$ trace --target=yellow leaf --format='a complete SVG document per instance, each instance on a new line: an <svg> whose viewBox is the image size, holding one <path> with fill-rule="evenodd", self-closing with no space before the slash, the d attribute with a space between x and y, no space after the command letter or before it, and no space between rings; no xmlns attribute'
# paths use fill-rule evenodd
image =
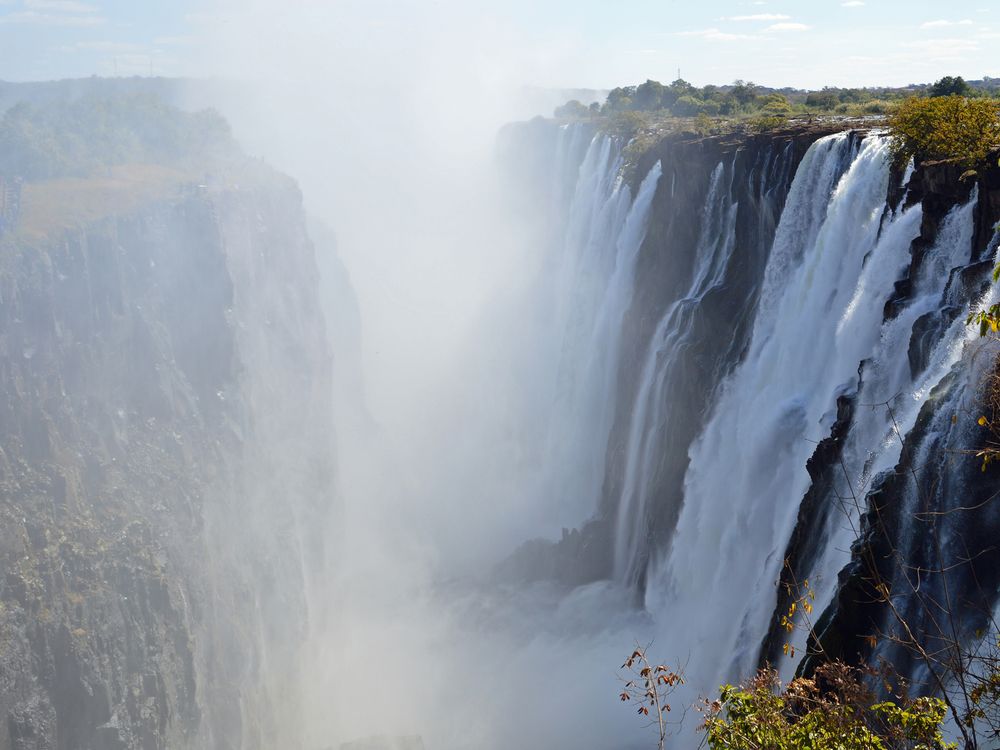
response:
<svg viewBox="0 0 1000 750"><path fill-rule="evenodd" d="M988 420L985 416L981 416L977 421L977 422L980 426L984 426L986 425Z"/></svg>

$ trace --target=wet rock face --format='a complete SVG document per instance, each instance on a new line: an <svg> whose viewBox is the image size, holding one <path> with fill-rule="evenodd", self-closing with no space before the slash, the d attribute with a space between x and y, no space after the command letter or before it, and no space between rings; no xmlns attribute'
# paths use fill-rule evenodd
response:
<svg viewBox="0 0 1000 750"><path fill-rule="evenodd" d="M896 608L930 652L942 646L936 623L928 615L928 602L956 601L955 637L964 642L988 626L987 613L994 605L1000 579L1000 563L994 543L1000 523L1000 512L991 500L996 490L995 472L984 472L974 455L985 438L970 416L983 410L984 381L997 365L996 348L986 343L969 347L959 362L935 388L921 409L915 427L905 437L897 467L875 478L865 498L859 536L852 549L852 561L839 573L837 596L818 621L813 645L829 657L861 662L885 658L904 675L920 666L908 649L891 644L902 626L882 601L875 585L885 581L893 592L905 592ZM892 316L911 295L913 283L948 214L979 190L967 265L951 270L940 307L918 317L913 324L907 355L913 373L925 368L932 349L955 320L968 313L969 302L979 298L990 286L997 223L1000 219L1000 171L994 158L971 176L950 162L920 165L909 182L906 195L909 204L920 202L924 211L920 235L911 245L911 263L886 306L886 317ZM921 570L919 595L913 591L913 582L898 561L906 561L906 571ZM766 644L761 659L776 658L774 636ZM807 522L801 513L796 533L810 539ZM813 474L814 484L804 502L803 510L816 490L822 488L822 479ZM806 659L799 671L810 672L816 665L816 659ZM780 597L775 621L788 603ZM812 461L822 460L823 442ZM830 439L839 440L837 426Z"/></svg>
<svg viewBox="0 0 1000 750"><path fill-rule="evenodd" d="M649 537L663 543L673 531L682 502L683 480L689 464L688 450L704 424L706 413L716 388L741 360L748 342L771 244L796 170L809 147L818 139L844 128L836 125L799 128L752 136L741 135L700 138L689 134L671 135L641 155L637 171L640 175L660 159L664 171L654 203L647 234L639 256L635 295L625 321L618 385L618 411L609 441L601 513L604 518L614 518L624 484L628 430L644 358L654 330L666 309L688 291L703 233L717 230L703 227L703 213L712 173L722 163L728 188L725 200L736 208L733 230L735 246L720 283L697 302L684 305L683 318L691 333L683 362L677 361L669 375L670 425L662 434L652 493L654 510L649 522ZM861 133L850 136L860 142Z"/></svg>
<svg viewBox="0 0 1000 750"><path fill-rule="evenodd" d="M248 189L182 190L174 199L42 241L28 242L11 233L0 241L0 748L4 750L213 747L296 747L275 715L284 704L263 687L266 682L290 694L290 673L265 674L259 665L266 653L292 670L305 621L303 570L318 553L318 540L303 532L325 513L329 475L329 360L316 298L312 248L305 234L299 194L278 177ZM308 466L309 478L287 485L285 478L298 466ZM278 525L289 534L280 544L262 533ZM226 523L238 511L265 517Z"/></svg>
<svg viewBox="0 0 1000 750"><path fill-rule="evenodd" d="M536 540L524 545L497 569L501 580L549 580L572 586L613 577L614 522L626 482L628 439L645 360L660 319L673 304L680 305L677 328L688 331L684 357L669 365L661 396L671 404L669 425L660 432L650 492L652 512L648 520L646 546L667 544L680 510L689 448L702 426L714 391L742 357L747 344L771 244L796 170L812 143L845 127L841 123L754 135L738 134L706 137L674 132L646 145L640 153L627 152L625 176L634 196L643 177L659 162L662 170L636 266L635 287L623 324L616 389L616 411L608 443L600 504L595 518L555 543ZM503 160L517 184L538 185L562 184L553 167L557 127L550 122L538 120L509 128L503 138ZM735 249L722 270L720 283L707 290L702 299L686 299L707 236L720 231L720 227L706 225L705 208L715 177L719 173L720 198L732 216ZM859 144L862 132L849 136Z"/></svg>

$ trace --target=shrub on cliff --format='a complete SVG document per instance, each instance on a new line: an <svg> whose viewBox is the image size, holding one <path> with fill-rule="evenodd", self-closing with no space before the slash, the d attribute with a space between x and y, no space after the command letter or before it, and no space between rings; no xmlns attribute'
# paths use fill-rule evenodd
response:
<svg viewBox="0 0 1000 750"><path fill-rule="evenodd" d="M947 714L946 702L936 697L909 697L909 685L886 668L877 669L854 667L837 660L820 664L810 677L798 677L782 686L774 669L761 669L755 677L738 686L724 685L716 699L704 699L694 707L703 716L704 745L711 750L942 750L955 750L956 746L944 740L942 726ZM622 667L631 673L620 679L625 683L618 698L630 705L647 724L658 729L658 750L667 748L669 699L677 686L685 683L681 673L662 665L654 667L642 647L637 647ZM871 685L880 687L886 695L880 696Z"/></svg>
<svg viewBox="0 0 1000 750"><path fill-rule="evenodd" d="M924 697L911 700L905 697L905 687L895 700L880 701L867 683L869 677L885 677L872 671L851 667L840 662L833 662L820 667L813 678L798 677L782 689L773 670L763 670L753 680L739 687L728 685L722 688L720 699L703 707L708 747L712 750L795 750L802 748L821 750L944 750L956 747L944 741L941 727L946 715L946 705L941 699Z"/></svg>
<svg viewBox="0 0 1000 750"><path fill-rule="evenodd" d="M891 137L890 151L900 164L912 157L918 162L954 159L966 166L970 167L982 161L994 147L1000 145L1000 103L987 99L971 99L954 95L941 97L924 98L912 97L903 102L889 118Z"/></svg>

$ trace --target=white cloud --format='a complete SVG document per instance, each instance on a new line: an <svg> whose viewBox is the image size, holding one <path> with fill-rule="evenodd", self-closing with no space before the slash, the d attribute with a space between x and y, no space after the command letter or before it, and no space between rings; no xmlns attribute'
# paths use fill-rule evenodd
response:
<svg viewBox="0 0 1000 750"><path fill-rule="evenodd" d="M24 0L24 7L29 10L38 11L45 11L63 13L95 13L99 10L96 6L74 0Z"/></svg>
<svg viewBox="0 0 1000 750"><path fill-rule="evenodd" d="M864 0L847 0L846 2L842 2L841 6L846 8L861 7L865 5Z"/></svg>
<svg viewBox="0 0 1000 750"><path fill-rule="evenodd" d="M738 22L755 21L779 21L788 20L792 17L784 14L772 13L760 13L762 14L745 15L725 17L722 20Z"/></svg>
<svg viewBox="0 0 1000 750"><path fill-rule="evenodd" d="M91 27L105 24L105 19L95 15L71 15L30 11L20 11L0 16L0 24L14 24L48 26L79 27Z"/></svg>
<svg viewBox="0 0 1000 750"><path fill-rule="evenodd" d="M812 27L808 25L800 23L778 23L770 26L765 29L766 32L798 32L810 30Z"/></svg>
<svg viewBox="0 0 1000 750"><path fill-rule="evenodd" d="M958 26L968 26L973 25L973 21L968 19L955 21L947 20L937 20L925 22L921 26L922 29L940 28Z"/></svg>
<svg viewBox="0 0 1000 750"><path fill-rule="evenodd" d="M716 28L693 31L676 32L677 36L702 38L707 40L722 41L749 40L758 38L752 35L727 33L723 32Z"/></svg>
<svg viewBox="0 0 1000 750"><path fill-rule="evenodd" d="M915 51L923 61L942 62L951 62L965 59L969 56L980 54L980 46L977 41L966 38L946 38L904 42L900 46Z"/></svg>

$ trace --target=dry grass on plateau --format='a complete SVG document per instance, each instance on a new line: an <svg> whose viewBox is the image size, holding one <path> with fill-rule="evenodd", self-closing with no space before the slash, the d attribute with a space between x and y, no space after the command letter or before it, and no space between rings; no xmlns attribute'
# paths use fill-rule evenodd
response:
<svg viewBox="0 0 1000 750"><path fill-rule="evenodd" d="M42 239L60 231L82 226L104 218L129 213L148 204L174 196L183 185L192 182L191 175L175 169L153 164L129 164L110 168L104 175L82 178L61 178L24 184L21 200L21 213L16 232L26 239Z"/></svg>

